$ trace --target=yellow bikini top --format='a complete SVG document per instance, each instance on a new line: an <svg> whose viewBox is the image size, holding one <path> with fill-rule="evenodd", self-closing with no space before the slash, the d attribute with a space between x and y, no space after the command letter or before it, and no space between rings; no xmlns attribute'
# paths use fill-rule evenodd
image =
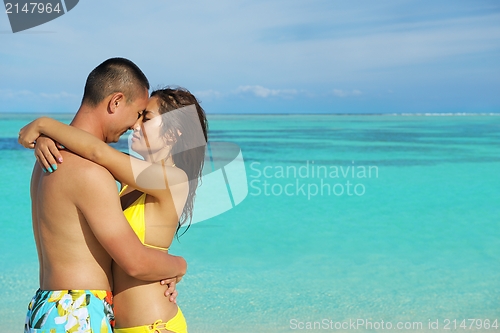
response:
<svg viewBox="0 0 500 333"><path fill-rule="evenodd" d="M146 193L143 193L140 197L135 200L130 206L126 208L123 212L128 222L140 240L142 244L148 247L161 250L168 250L168 248L154 246L145 243L145 206ZM120 192L120 196L128 186L125 184Z"/></svg>

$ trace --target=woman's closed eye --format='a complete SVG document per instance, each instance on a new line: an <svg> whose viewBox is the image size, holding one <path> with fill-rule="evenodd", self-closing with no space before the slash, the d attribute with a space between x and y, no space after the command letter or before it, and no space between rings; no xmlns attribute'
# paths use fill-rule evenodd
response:
<svg viewBox="0 0 500 333"><path fill-rule="evenodd" d="M150 112L146 111L144 111L142 115L143 119L142 117L142 121L143 123L152 119L151 114L150 116Z"/></svg>

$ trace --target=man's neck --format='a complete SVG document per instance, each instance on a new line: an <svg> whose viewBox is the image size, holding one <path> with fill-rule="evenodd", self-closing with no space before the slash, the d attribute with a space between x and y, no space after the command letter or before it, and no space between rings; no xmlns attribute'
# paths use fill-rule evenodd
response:
<svg viewBox="0 0 500 333"><path fill-rule="evenodd" d="M105 141L105 135L103 129L103 125L101 120L99 116L99 110L83 105L81 105L70 125L75 127L86 131L100 139L100 140Z"/></svg>

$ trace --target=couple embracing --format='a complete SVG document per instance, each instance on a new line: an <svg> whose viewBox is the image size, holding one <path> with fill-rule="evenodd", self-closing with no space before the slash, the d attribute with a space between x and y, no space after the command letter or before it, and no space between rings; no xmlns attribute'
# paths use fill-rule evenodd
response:
<svg viewBox="0 0 500 333"><path fill-rule="evenodd" d="M203 166L208 125L205 114L195 97L187 90L180 88L156 90L148 97L149 84L147 78L135 64L124 58L107 59L88 75L81 105L70 126L49 118L39 118L21 129L18 141L27 148L34 148L37 161L33 169L30 191L31 195L33 229L40 267L40 287L29 304L24 332L112 332L123 333L146 332L187 333L186 321L176 302L175 286L186 272L187 266L184 258L168 254L168 248L182 225L189 225L192 217L193 202ZM124 154L106 144L117 140L128 130L134 130L130 146L142 159ZM121 183L121 192L117 192L116 181Z"/></svg>

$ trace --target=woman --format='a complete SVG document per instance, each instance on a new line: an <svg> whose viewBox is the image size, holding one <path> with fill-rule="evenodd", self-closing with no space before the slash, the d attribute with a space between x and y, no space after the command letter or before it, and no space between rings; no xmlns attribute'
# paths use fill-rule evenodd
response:
<svg viewBox="0 0 500 333"><path fill-rule="evenodd" d="M182 88L155 90L151 95L147 108L134 126L134 132L130 143L133 150L145 159L141 160L126 155L112 148L89 133L48 118L39 118L21 130L20 140L26 146L41 134L48 136L72 151L107 168L123 185L120 194L125 216L144 245L166 251L182 225L191 221L194 196L203 167L208 126L205 114L195 97L188 91ZM163 296L163 288L160 284L141 281L127 275L118 265L113 264L114 286L114 309L116 320L115 332L120 333L147 332L187 332L187 325L179 307ZM42 145L38 142L35 154L46 170L51 170L51 165L46 159L53 159L51 151L56 155L53 144L46 141Z"/></svg>

